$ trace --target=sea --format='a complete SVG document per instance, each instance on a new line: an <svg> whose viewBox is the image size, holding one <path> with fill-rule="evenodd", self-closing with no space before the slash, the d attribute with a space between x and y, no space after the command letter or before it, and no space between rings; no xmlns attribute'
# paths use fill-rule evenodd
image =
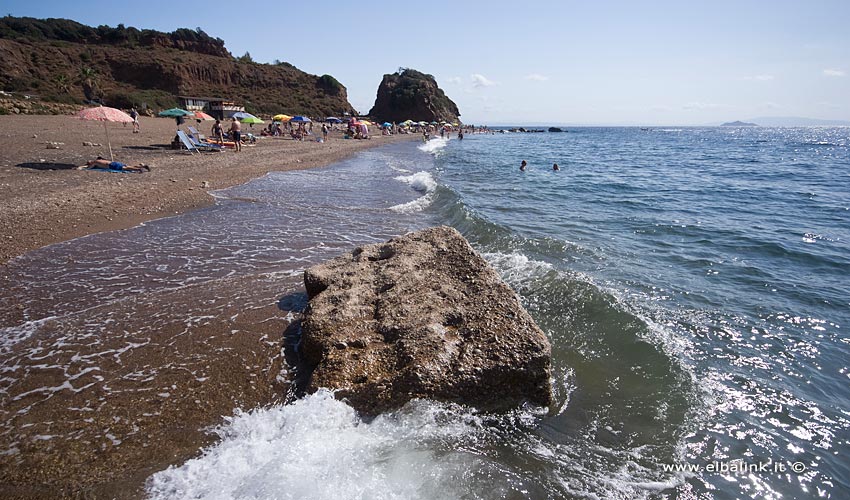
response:
<svg viewBox="0 0 850 500"><path fill-rule="evenodd" d="M156 298L191 285L194 300L161 308L157 321L197 322L218 314L221 300L236 310L302 292L302 269L357 247L430 226L449 225L459 230L514 290L552 343L554 404L550 408L522 407L505 414L488 414L464 405L418 400L375 418L364 418L326 389L293 401L260 408L234 408L221 425L209 430L217 439L197 457L151 474L145 486L149 498L265 499L417 499L850 498L850 132L850 128L575 128L562 133L495 133L398 143L369 150L326 168L272 173L238 187L215 192L216 205L120 232L93 235L32 252L10 262L11 297L24 308L26 322L1 329L3 352L72 315L80 325L112 320L102 306L138 297ZM12 387L15 373L8 361L1 387Z"/></svg>

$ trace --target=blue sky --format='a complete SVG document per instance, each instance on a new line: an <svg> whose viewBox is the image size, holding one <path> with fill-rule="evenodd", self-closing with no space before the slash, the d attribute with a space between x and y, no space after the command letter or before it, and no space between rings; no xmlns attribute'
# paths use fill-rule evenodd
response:
<svg viewBox="0 0 850 500"><path fill-rule="evenodd" d="M515 1L435 1L367 2L325 0L321 2L277 1L262 2L216 1L35 1L1 0L0 13L21 16L70 18L87 25L124 25L168 31L196 27L225 40L227 48L236 56L249 52L257 62L286 61L312 74L332 74L348 88L349 100L361 113L370 110L382 75L407 66L434 75L439 84L458 105L466 123L663 124L698 125L764 116L790 116L850 120L850 0L774 1Z"/></svg>

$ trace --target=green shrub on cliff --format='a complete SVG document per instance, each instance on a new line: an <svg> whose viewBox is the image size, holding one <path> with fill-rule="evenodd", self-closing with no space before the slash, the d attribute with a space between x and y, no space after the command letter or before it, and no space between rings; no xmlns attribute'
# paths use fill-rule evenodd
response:
<svg viewBox="0 0 850 500"><path fill-rule="evenodd" d="M132 47L140 45L147 46L163 46L213 55L229 56L222 39L211 37L198 27L194 30L183 28L167 33L151 30L142 30L132 27L128 28L121 24L114 28L104 25L94 28L66 19L38 19L34 18L6 16L0 19L0 38L34 41L57 41L95 45L99 44Z"/></svg>

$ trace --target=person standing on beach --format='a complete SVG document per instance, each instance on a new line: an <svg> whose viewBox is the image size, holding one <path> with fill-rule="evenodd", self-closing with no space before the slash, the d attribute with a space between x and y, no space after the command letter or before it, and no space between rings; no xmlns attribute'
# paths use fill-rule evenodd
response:
<svg viewBox="0 0 850 500"><path fill-rule="evenodd" d="M241 124L236 117L232 117L232 120L230 130L231 138L235 143L235 148L237 152L241 152L242 148L241 139Z"/></svg>
<svg viewBox="0 0 850 500"><path fill-rule="evenodd" d="M129 114L133 121L133 133L139 133L140 129L140 125L138 119L138 113L136 109L132 108Z"/></svg>
<svg viewBox="0 0 850 500"><path fill-rule="evenodd" d="M323 141L327 142L329 131L327 124L323 123L322 126L322 131Z"/></svg>
<svg viewBox="0 0 850 500"><path fill-rule="evenodd" d="M223 128L221 124L220 120L216 119L214 124L212 127L211 133L212 137L216 138L221 144L224 140L224 135Z"/></svg>

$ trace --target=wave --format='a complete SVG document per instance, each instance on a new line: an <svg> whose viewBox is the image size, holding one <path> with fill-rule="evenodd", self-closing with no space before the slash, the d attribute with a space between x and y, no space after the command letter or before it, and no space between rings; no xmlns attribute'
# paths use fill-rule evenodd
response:
<svg viewBox="0 0 850 500"><path fill-rule="evenodd" d="M419 146L418 145L418 149L424 152L431 153L435 153L440 150L446 147L448 143L448 138L434 138Z"/></svg>
<svg viewBox="0 0 850 500"><path fill-rule="evenodd" d="M420 171L408 176L401 176L395 177L395 180L403 182L411 186L415 190L419 192L425 193L425 195L409 202L392 206L389 209L401 213L411 213L423 210L430 205L433 200L435 191L438 185L431 173L424 171Z"/></svg>
<svg viewBox="0 0 850 500"><path fill-rule="evenodd" d="M634 448L625 453L602 446L581 454L575 447L547 440L533 430L541 427L542 415L522 409L503 415L481 414L461 405L417 400L396 411L365 421L346 403L334 399L333 393L325 389L289 405L238 413L215 431L222 440L182 466L171 467L150 477L146 486L150 499L274 498L324 499L329 498L420 499L443 498L448 499L475 498L562 497L566 494L587 497L644 497L681 483L679 478L661 472L645 447ZM495 451L507 447L519 456L511 459Z"/></svg>
<svg viewBox="0 0 850 500"><path fill-rule="evenodd" d="M422 192L432 192L437 187L437 183L429 172L421 171L408 176L399 176L394 179L406 183L416 190Z"/></svg>

